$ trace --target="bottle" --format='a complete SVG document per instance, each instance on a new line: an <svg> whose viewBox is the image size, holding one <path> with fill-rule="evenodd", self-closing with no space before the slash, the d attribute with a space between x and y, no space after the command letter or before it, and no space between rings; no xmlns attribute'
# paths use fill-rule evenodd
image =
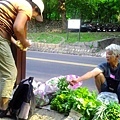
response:
<svg viewBox="0 0 120 120"><path fill-rule="evenodd" d="M23 102L21 107L20 112L18 116L18 118L27 120L29 115L30 107L30 103Z"/></svg>

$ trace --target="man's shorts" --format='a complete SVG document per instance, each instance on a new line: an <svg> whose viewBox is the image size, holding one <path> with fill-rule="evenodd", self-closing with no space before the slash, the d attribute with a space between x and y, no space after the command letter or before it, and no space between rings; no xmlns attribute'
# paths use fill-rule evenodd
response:
<svg viewBox="0 0 120 120"><path fill-rule="evenodd" d="M17 73L17 69L15 63L11 50L10 46L9 41L5 39L0 36L0 98L3 97L5 97L10 98L11 96L11 95L13 88L14 84L16 80Z"/></svg>

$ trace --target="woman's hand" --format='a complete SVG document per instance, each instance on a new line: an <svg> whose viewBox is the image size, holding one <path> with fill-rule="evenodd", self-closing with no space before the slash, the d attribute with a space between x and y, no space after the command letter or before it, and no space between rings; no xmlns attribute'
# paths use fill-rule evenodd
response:
<svg viewBox="0 0 120 120"><path fill-rule="evenodd" d="M29 40L25 40L23 44L23 47L26 48L31 46L31 41Z"/></svg>
<svg viewBox="0 0 120 120"><path fill-rule="evenodd" d="M12 36L11 39L12 44L13 43L21 49L21 50L26 51L28 47L32 46L31 45L31 41L29 40L25 40L23 44L19 41L21 40L15 40Z"/></svg>

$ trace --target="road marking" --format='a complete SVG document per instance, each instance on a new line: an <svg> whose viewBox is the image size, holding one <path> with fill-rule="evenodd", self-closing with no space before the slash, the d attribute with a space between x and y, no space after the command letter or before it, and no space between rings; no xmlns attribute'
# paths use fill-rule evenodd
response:
<svg viewBox="0 0 120 120"><path fill-rule="evenodd" d="M76 65L90 67L96 67L98 65L88 64L81 63L69 62L64 61L54 60L42 59L38 58L26 57L26 59L33 60L41 61L46 62L60 63L65 64Z"/></svg>

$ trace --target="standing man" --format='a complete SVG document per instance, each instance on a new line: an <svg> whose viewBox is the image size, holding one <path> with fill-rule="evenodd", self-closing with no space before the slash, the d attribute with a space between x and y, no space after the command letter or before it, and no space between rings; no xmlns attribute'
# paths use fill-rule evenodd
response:
<svg viewBox="0 0 120 120"><path fill-rule="evenodd" d="M80 76L76 79L71 81L70 84L73 85L77 83L78 82L90 79L91 78L95 78L96 87L97 87L99 93L102 92L112 92L117 94L119 101L120 103L120 61L119 63L120 57L120 46L115 44L112 44L110 45L105 48L106 52L106 62L101 63L95 68L91 71L88 72L81 76Z"/></svg>
<svg viewBox="0 0 120 120"><path fill-rule="evenodd" d="M9 100L10 99L13 88L14 85L16 80L17 74L17 69L15 63L10 47L11 42L15 43L16 45L16 42L14 42L14 39L19 40L23 47L25 49L30 46L30 43L28 39L27 41L27 22L31 20L32 18L42 22L43 20L43 18L42 13L44 9L44 5L42 1L43 0L0 0L0 117L4 117L4 115L8 106Z"/></svg>

